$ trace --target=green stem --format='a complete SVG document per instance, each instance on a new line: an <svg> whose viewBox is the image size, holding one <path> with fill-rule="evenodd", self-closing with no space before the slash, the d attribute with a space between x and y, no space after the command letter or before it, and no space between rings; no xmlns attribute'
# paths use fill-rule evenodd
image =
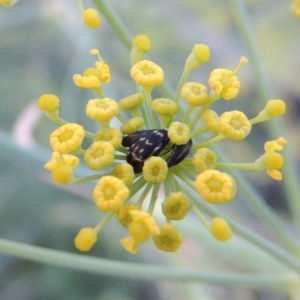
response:
<svg viewBox="0 0 300 300"><path fill-rule="evenodd" d="M112 217L116 214L115 213L114 211L112 212L110 212L105 215L95 227L96 228L94 228L97 233L101 232L100 231L106 224L110 219Z"/></svg>
<svg viewBox="0 0 300 300"><path fill-rule="evenodd" d="M140 207L142 206L144 201L149 193L153 186L152 184L146 183L146 186L144 183L144 189L142 193L139 197L139 199L136 203L136 205L140 206Z"/></svg>
<svg viewBox="0 0 300 300"><path fill-rule="evenodd" d="M209 230L210 230L210 224L205 218L203 215L197 208L194 204L191 204L191 208L193 212L200 222Z"/></svg>
<svg viewBox="0 0 300 300"><path fill-rule="evenodd" d="M126 48L130 50L132 37L130 33L123 22L121 20L116 14L110 5L105 2L107 1L101 0L94 0L94 2L96 6L101 12L101 13L105 18L121 41L125 46Z"/></svg>
<svg viewBox="0 0 300 300"><path fill-rule="evenodd" d="M150 203L148 209L148 213L152 214L153 213L157 198L158 198L158 194L160 186L160 184L154 184L153 187Z"/></svg>
<svg viewBox="0 0 300 300"><path fill-rule="evenodd" d="M91 181L96 180L97 180L103 176L109 175L109 173L104 173L100 174L93 175L77 178L75 178L73 179L66 184L70 185L73 184L77 184Z"/></svg>
<svg viewBox="0 0 300 300"><path fill-rule="evenodd" d="M193 144L192 151L199 148L210 146L218 142L227 138L224 134L220 134L216 136L215 136L204 141L194 145Z"/></svg>
<svg viewBox="0 0 300 300"><path fill-rule="evenodd" d="M182 120L182 122L188 124L188 119L191 115L193 111L194 109L195 111L195 107L192 106L188 104L185 110Z"/></svg>
<svg viewBox="0 0 300 300"><path fill-rule="evenodd" d="M263 62L258 48L259 42L258 44L252 29L253 20L250 20L249 15L246 11L247 9L244 1L238 0L231 0L232 11L235 13L236 23L247 49L251 63L254 69L256 82L261 101L265 105L269 99L273 96L273 90L271 87L269 78L263 68ZM281 169L284 177L284 183L291 214L292 214L295 222L298 233L300 236L300 203L299 199L300 191L300 186L298 183L298 177L294 165L295 165L289 147L285 147L282 152L284 159L284 167ZM276 137L287 136L287 132L283 121L275 118L266 123L271 136Z"/></svg>
<svg viewBox="0 0 300 300"><path fill-rule="evenodd" d="M186 71L184 72L183 72L179 81L177 88L176 94L174 100L177 104L179 102L181 90L183 85L184 85L190 72L191 71Z"/></svg>
<svg viewBox="0 0 300 300"><path fill-rule="evenodd" d="M299 279L294 274L281 272L280 274L268 273L264 274L260 273L236 273L232 272L185 270L181 268L169 268L158 266L135 263L123 262L119 260L102 259L97 257L90 257L80 254L76 254L55 250L51 250L40 247L0 239L0 252L9 255L35 262L87 272L112 276L121 277L126 279L145 280L152 280L157 281L166 280L190 282L206 283L224 286L253 288L258 289L290 290L299 284Z"/></svg>
<svg viewBox="0 0 300 300"><path fill-rule="evenodd" d="M217 101L220 97L221 96L215 95L215 94L211 92L209 100L205 105L201 107L201 108L196 115L191 121L189 124L188 124L191 129L193 129L198 121L199 121L203 114L210 106L213 102Z"/></svg>
<svg viewBox="0 0 300 300"><path fill-rule="evenodd" d="M148 113L150 117L150 124L151 128L160 128L157 121L156 116L153 112L151 108L152 100L152 96L151 94L152 88L146 87L144 87L143 90L147 106Z"/></svg>
<svg viewBox="0 0 300 300"><path fill-rule="evenodd" d="M256 170L255 165L254 163L217 163L216 168L230 168L244 170Z"/></svg>

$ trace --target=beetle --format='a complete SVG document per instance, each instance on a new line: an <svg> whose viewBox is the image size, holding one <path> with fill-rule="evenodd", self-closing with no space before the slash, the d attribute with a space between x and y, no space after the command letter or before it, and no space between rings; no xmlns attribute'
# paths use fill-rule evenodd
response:
<svg viewBox="0 0 300 300"><path fill-rule="evenodd" d="M189 153L191 149L193 142L192 144L192 139L189 139L188 143L187 144L179 145L175 145L172 152L166 160L167 164L169 168L180 163Z"/></svg>
<svg viewBox="0 0 300 300"><path fill-rule="evenodd" d="M166 148L170 141L167 129L156 129L152 130L141 130L123 137L122 142L122 146L129 148L126 159L129 164L132 165L135 174L141 173L144 165L145 160L146 160L152 156L159 156L163 150L168 150L163 154L165 154L171 151L171 153L166 160L167 164L169 168L180 163L189 153L192 146L192 140L190 139L187 144L181 145L174 145L173 143L169 149Z"/></svg>

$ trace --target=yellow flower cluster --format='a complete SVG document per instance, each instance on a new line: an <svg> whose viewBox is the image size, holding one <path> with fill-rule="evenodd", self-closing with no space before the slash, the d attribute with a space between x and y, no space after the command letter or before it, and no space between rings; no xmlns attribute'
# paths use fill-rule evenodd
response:
<svg viewBox="0 0 300 300"><path fill-rule="evenodd" d="M111 81L109 66L104 62L97 49L92 49L91 54L96 55L98 59L94 67L87 68L82 75L76 73L73 78L76 86L93 90L96 99L87 100L86 115L91 119L98 122L101 128L94 134L85 130L81 125L65 121L59 117L59 99L53 95L42 95L38 101L38 105L47 116L61 125L50 136L50 144L54 152L50 161L44 167L51 172L53 180L57 183L68 184L97 180L93 193L95 206L106 215L94 228L88 227L81 229L75 239L75 246L82 251L89 251L97 240L98 233L112 217L116 217L125 228L127 233L120 243L129 253L136 254L140 245L151 239L157 248L164 251L173 252L179 249L183 241L183 236L174 223L187 217L191 209L214 238L220 241L227 241L233 235L229 223L225 220L217 216L208 222L197 207L197 202L202 201L215 204L230 202L235 196L237 188L235 179L227 173L216 170L220 167L246 168L243 164L230 164L220 163L215 152L208 147L224 139L240 141L249 135L254 124L266 121L285 113L285 103L278 99L270 100L262 111L255 117L249 120L243 112L236 110L223 112L220 116L210 107L219 99L230 100L237 98L241 85L236 75L247 61L243 56L234 71L218 68L211 72L208 81L211 90L203 83L186 81L190 72L210 59L209 46L202 44L195 45L186 60L175 98L163 98L152 99L152 89L164 82L164 71L156 63L144 59L144 54L152 48L148 36L140 35L133 39L132 50L130 56L132 66L129 74L137 85L137 91L118 100L106 96L102 85ZM279 170L283 164L283 157L278 153L287 142L282 138L265 143L265 154L252 164L247 164L247 169L264 170L274 179L279 180L283 177ZM79 163L78 156L82 156L82 161L92 170L102 170L101 174L78 178L73 178L74 169ZM102 21L92 9L84 11L83 17L86 24L91 28L96 28ZM155 205L161 205L161 211L166 220L163 224L158 224L153 215ZM188 189L195 189L199 195L199 199L190 199ZM112 119L118 119L121 124L119 129L111 127ZM85 138L87 146L81 149ZM162 194L163 201L158 201Z"/></svg>

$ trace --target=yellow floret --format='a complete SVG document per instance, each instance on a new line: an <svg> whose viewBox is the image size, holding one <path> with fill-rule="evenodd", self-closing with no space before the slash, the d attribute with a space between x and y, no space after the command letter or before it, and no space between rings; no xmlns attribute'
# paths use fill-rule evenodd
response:
<svg viewBox="0 0 300 300"><path fill-rule="evenodd" d="M113 99L107 98L101 98L103 99L99 99L89 100L86 107L86 112L87 116L94 120L101 121L109 121L119 113L119 107L117 103Z"/></svg>
<svg viewBox="0 0 300 300"><path fill-rule="evenodd" d="M163 82L164 77L164 73L162 69L159 66L152 62L147 60L143 60L133 65L130 71L130 74L133 80L139 85L146 87L153 87L159 85Z"/></svg>
<svg viewBox="0 0 300 300"><path fill-rule="evenodd" d="M85 151L84 156L84 160L88 167L93 170L99 170L109 165L113 162L114 158L115 150L111 143L103 141L97 141L99 142L95 142Z"/></svg>
<svg viewBox="0 0 300 300"><path fill-rule="evenodd" d="M62 184L65 183L69 182L73 177L74 170L75 168L79 163L79 158L75 156L67 154L62 155L58 152L54 152L52 155L51 160L47 162L43 167L51 172L52 180L56 183Z"/></svg>
<svg viewBox="0 0 300 300"><path fill-rule="evenodd" d="M154 100L151 103L151 107L152 111L156 112L163 115L171 116L177 114L179 110L179 105L170 99L164 98L159 98Z"/></svg>
<svg viewBox="0 0 300 300"><path fill-rule="evenodd" d="M220 217L214 217L216 218L212 219L210 227L210 230L213 236L218 240L224 242L230 239L232 235L232 231L229 225L226 220Z"/></svg>
<svg viewBox="0 0 300 300"><path fill-rule="evenodd" d="M131 186L135 177L134 170L133 172L133 168L130 164L126 163L122 163L115 166L112 172L112 175L120 179L129 187Z"/></svg>
<svg viewBox="0 0 300 300"><path fill-rule="evenodd" d="M99 210L107 212L108 211L116 211L121 208L121 207L129 197L129 191L123 181L113 176L104 176L100 178L100 179L94 189L93 195L95 203Z"/></svg>
<svg viewBox="0 0 300 300"><path fill-rule="evenodd" d="M58 108L60 104L60 101L58 97L54 95L50 94L43 94L38 100L38 107L42 110L48 111L52 111Z"/></svg>
<svg viewBox="0 0 300 300"><path fill-rule="evenodd" d="M189 104L194 107L201 106L205 105L209 100L209 97L208 92L206 86L203 85L199 83L193 82L189 82L185 84L184 84L181 90L181 94L183 99Z"/></svg>
<svg viewBox="0 0 300 300"><path fill-rule="evenodd" d="M117 149L121 144L123 136L121 132L118 129L114 128L102 128L96 133L94 138L94 142L99 141L105 141L111 143L114 148Z"/></svg>
<svg viewBox="0 0 300 300"><path fill-rule="evenodd" d="M140 129L144 124L144 122L143 118L139 117L135 117L128 120L128 122L123 124L120 129L123 134L129 134L134 133Z"/></svg>
<svg viewBox="0 0 300 300"><path fill-rule="evenodd" d="M226 112L221 115L219 121L219 126L220 132L230 139L236 141L242 140L243 139L248 136L251 130L252 126L248 119L244 113L239 111L233 111L229 112Z"/></svg>
<svg viewBox="0 0 300 300"><path fill-rule="evenodd" d="M95 230L92 228L88 227L86 228L82 228L79 232L74 241L75 243L76 248L80 250L81 251L89 251L97 241L97 234Z"/></svg>
<svg viewBox="0 0 300 300"><path fill-rule="evenodd" d="M99 13L95 9L89 8L83 12L83 19L86 26L92 29L94 29L98 28L101 24L101 19Z"/></svg>
<svg viewBox="0 0 300 300"><path fill-rule="evenodd" d="M185 218L188 212L190 207L190 203L187 197L181 192L174 192L172 193L166 197L162 204L162 206L163 214L170 220L181 220Z"/></svg>
<svg viewBox="0 0 300 300"><path fill-rule="evenodd" d="M189 72L202 64L206 62L210 59L210 50L208 46L204 44L197 44L193 47L192 51L188 57L185 64L184 71L185 72Z"/></svg>
<svg viewBox="0 0 300 300"><path fill-rule="evenodd" d="M126 111L124 110L129 110L136 107L141 104L144 103L144 98L142 94L138 93L137 93L130 96L124 98L120 100L119 105L120 109Z"/></svg>
<svg viewBox="0 0 300 300"><path fill-rule="evenodd" d="M197 150L193 157L193 164L198 172L202 172L209 169L213 169L216 167L217 161L217 156L215 152L208 148L201 148Z"/></svg>
<svg viewBox="0 0 300 300"><path fill-rule="evenodd" d="M127 236L129 237L126 237L121 240L120 241L121 245L123 246L125 250L132 254L136 254L138 250L138 244L132 236Z"/></svg>
<svg viewBox="0 0 300 300"><path fill-rule="evenodd" d="M165 223L167 224L163 224L160 228L160 234L156 234L152 236L153 241L156 247L161 250L163 251L170 252L176 252L180 247L183 241L183 237L179 230L173 225L170 223Z"/></svg>
<svg viewBox="0 0 300 300"><path fill-rule="evenodd" d="M116 213L116 215L118 219L123 226L127 228L130 222L132 222L132 217L130 213L131 211L136 210L140 210L140 207L137 205L133 203L128 203L121 207Z"/></svg>
<svg viewBox="0 0 300 300"><path fill-rule="evenodd" d="M80 147L82 143L85 136L85 132L83 127L77 124L73 123L69 123L60 127L53 132L50 136L50 144L53 150L58 152L62 154L65 154L74 151Z"/></svg>
<svg viewBox="0 0 300 300"><path fill-rule="evenodd" d="M143 176L146 181L150 183L159 183L163 182L166 178L168 171L168 167L166 161L159 157L152 156L149 159L145 161L143 169Z"/></svg>
<svg viewBox="0 0 300 300"><path fill-rule="evenodd" d="M203 113L203 120L208 129L214 133L214 134L218 134L220 133L219 122L219 117L218 115L215 111L208 109Z"/></svg>
<svg viewBox="0 0 300 300"><path fill-rule="evenodd" d="M171 142L177 145L180 145L187 144L191 137L191 134L189 126L181 122L172 122L168 130L168 137L170 138Z"/></svg>
<svg viewBox="0 0 300 300"><path fill-rule="evenodd" d="M197 175L195 182L195 188L203 199L208 202L213 203L224 203L232 200L236 193L236 185L235 181L232 176L226 173L221 172L216 170L207 170Z"/></svg>

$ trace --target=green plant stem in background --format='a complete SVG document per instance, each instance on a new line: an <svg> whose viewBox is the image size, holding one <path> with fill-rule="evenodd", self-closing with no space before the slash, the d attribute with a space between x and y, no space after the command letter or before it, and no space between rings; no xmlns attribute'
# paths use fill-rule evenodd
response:
<svg viewBox="0 0 300 300"><path fill-rule="evenodd" d="M91 257L54 250L51 250L40 247L0 239L0 252L6 254L15 256L32 261L67 268L100 274L110 275L117 277L122 277L127 279L131 278L137 280L159 280L186 281L193 281L233 287L257 288L267 288L279 290L290 291L296 289L299 284L299 278L292 273L281 273L280 275L256 273L244 274L229 272L197 271L185 270L178 268L168 268L157 266L123 262L105 259Z"/></svg>
<svg viewBox="0 0 300 300"><path fill-rule="evenodd" d="M249 60L254 69L256 81L258 87L259 99L264 105L273 95L272 89L265 71L264 72L263 63L258 48L258 43L254 36L252 28L253 21L250 20L246 8L245 1L241 0L230 0L231 7L234 12L236 23L242 38L247 48L249 56ZM282 169L284 181L283 179L287 195L287 199L290 207L290 211L293 216L298 233L298 238L300 234L300 202L299 198L300 193L299 184L297 181L297 175L289 148L290 147L285 147L282 151L284 158L284 165ZM275 118L266 123L266 125L272 138L275 139L281 136L286 137L288 136L282 120ZM298 243L299 245L299 238Z"/></svg>

